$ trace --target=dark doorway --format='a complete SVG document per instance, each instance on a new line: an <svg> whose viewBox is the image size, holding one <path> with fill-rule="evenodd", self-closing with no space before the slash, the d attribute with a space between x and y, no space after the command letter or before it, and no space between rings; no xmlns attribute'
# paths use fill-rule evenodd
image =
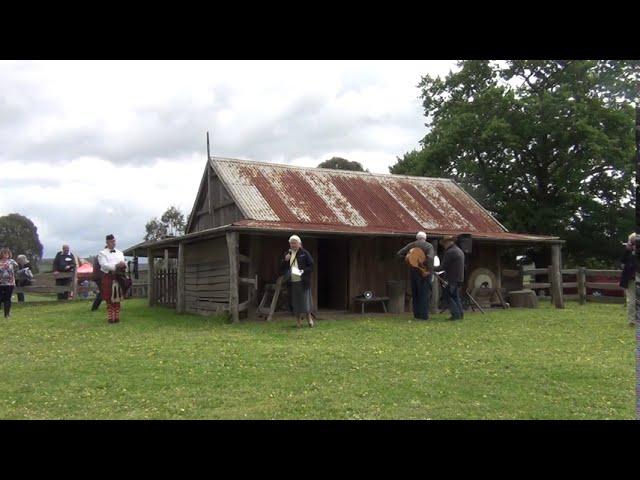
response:
<svg viewBox="0 0 640 480"><path fill-rule="evenodd" d="M318 309L344 310L348 310L348 292L349 270L348 243L348 239L318 239L316 264L317 266L317 284Z"/></svg>

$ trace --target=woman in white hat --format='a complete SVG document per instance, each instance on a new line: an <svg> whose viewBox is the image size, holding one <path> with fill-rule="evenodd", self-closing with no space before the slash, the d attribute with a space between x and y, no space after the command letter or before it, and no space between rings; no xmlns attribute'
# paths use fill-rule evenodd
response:
<svg viewBox="0 0 640 480"><path fill-rule="evenodd" d="M310 253L302 247L302 243L300 237L296 235L292 235L289 239L289 244L290 248L284 257L281 267L281 273L287 276L287 285L290 295L293 312L296 317L297 326L301 327L302 318L306 316L310 327L314 326L311 310L311 295L310 291L311 283L311 276L313 269L313 259Z"/></svg>

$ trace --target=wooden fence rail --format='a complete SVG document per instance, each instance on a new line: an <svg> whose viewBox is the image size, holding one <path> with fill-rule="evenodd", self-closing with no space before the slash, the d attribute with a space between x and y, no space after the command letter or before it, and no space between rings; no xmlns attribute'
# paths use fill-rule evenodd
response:
<svg viewBox="0 0 640 480"><path fill-rule="evenodd" d="M567 299L573 299L578 300L582 305L588 301L610 303L625 303L624 295L619 296L604 295L598 291L613 292L624 292L624 289L617 284L621 274L621 270L588 269L584 267L568 269L561 269L563 297ZM553 293L550 280L552 277L551 267L525 270L521 267L520 272L522 276L531 276L533 281L529 282L523 282L523 287L535 290L549 290L551 294L550 298L553 302ZM578 293L564 293L564 289L576 289ZM548 282L540 281L537 277L539 276L547 276ZM573 279L565 279L565 277L576 277ZM603 281L603 277L609 280L611 281ZM599 292L594 294L593 290ZM594 280L593 277L599 277ZM588 290L592 290L591 294Z"/></svg>
<svg viewBox="0 0 640 480"><path fill-rule="evenodd" d="M78 299L78 287L77 272L59 273L55 274L52 272L36 274L30 286L15 287L14 293L26 293L49 294L55 294L67 292L72 292L72 299ZM69 285L56 285L56 280L60 280L62 279L71 279Z"/></svg>

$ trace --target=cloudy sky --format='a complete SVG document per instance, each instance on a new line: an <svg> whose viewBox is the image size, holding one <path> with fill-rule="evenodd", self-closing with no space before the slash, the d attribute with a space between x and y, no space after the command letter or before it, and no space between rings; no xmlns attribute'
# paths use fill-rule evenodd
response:
<svg viewBox="0 0 640 480"><path fill-rule="evenodd" d="M454 61L206 61L200 62L78 61L12 62L0 62L0 159L2 182L0 193L0 216L16 212L30 217L37 226L46 257L52 257L64 242L70 243L73 251L84 257L102 248L105 233L115 233L120 249L142 241L145 223L172 204L188 214L191 209L206 160L206 130L210 131L213 155L312 166L335 155L360 162L371 171L385 173L399 155L416 147L426 130L417 85L423 74L445 75L456 66Z"/></svg>

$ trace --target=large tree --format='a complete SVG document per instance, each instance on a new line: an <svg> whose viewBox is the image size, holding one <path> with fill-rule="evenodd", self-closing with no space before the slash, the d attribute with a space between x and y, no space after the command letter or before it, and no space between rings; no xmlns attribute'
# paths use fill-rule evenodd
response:
<svg viewBox="0 0 640 480"><path fill-rule="evenodd" d="M167 226L167 230L169 234L174 235L182 235L184 232L186 224L184 214L178 210L175 206L170 206L164 213L161 217L161 221Z"/></svg>
<svg viewBox="0 0 640 480"><path fill-rule="evenodd" d="M474 60L459 62L458 69L444 78L425 76L419 84L428 130L421 142L421 149L406 153L389 171L400 174L449 177L460 183L510 230L559 236L567 241L567 262L579 265L613 264L619 252L619 243L633 230L634 194L634 109L632 104L637 101L638 61L535 61L523 60L500 62Z"/></svg>
<svg viewBox="0 0 640 480"><path fill-rule="evenodd" d="M155 217L150 220L145 226L146 232L144 238L145 241L153 240L157 240L167 235L182 235L184 232L186 224L184 214L178 210L175 206L170 206L163 214L159 220Z"/></svg>
<svg viewBox="0 0 640 480"><path fill-rule="evenodd" d="M7 247L11 249L14 259L20 254L26 255L30 262L33 272L38 273L38 263L42 257L43 253L43 246L40 241L37 228L31 220L25 216L15 213L0 217L0 247Z"/></svg>
<svg viewBox="0 0 640 480"><path fill-rule="evenodd" d="M324 161L317 166L317 168L338 169L342 170L359 171L365 171L363 167L359 162L355 161L350 161L346 159L339 157L331 157L333 158Z"/></svg>

